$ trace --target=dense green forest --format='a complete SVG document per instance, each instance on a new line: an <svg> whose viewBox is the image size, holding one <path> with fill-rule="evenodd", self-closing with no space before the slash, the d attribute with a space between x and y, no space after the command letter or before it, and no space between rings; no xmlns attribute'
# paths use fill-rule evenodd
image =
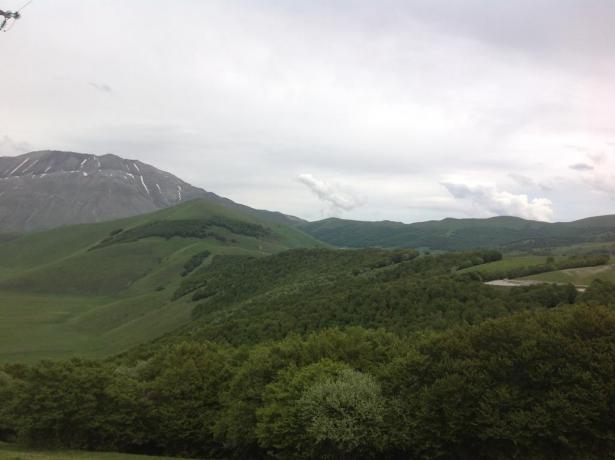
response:
<svg viewBox="0 0 615 460"><path fill-rule="evenodd" d="M195 306L192 312L193 321L160 341L184 339L215 340L237 345L283 338L290 332L306 333L324 328L357 325L372 328L383 327L392 332L406 334L427 329L442 330L455 325L476 324L486 319L534 308L538 305L549 308L564 301L573 302L577 291L570 285L542 285L531 289L499 290L483 284L480 275L458 272L463 269L497 260L502 254L492 251L421 256L415 251L389 251L373 249L356 250L298 249L280 253L266 258L222 256L185 279L174 295L190 297Z"/></svg>
<svg viewBox="0 0 615 460"><path fill-rule="evenodd" d="M109 236L92 249L100 248L115 244L134 242L145 238L158 237L167 239L174 238L195 238L199 239L214 238L222 242L226 242L227 238L216 231L216 228L225 229L234 234L257 238L261 238L270 235L271 231L262 225L221 216L213 216L208 219L184 219L153 221L126 230L120 229L113 230Z"/></svg>
<svg viewBox="0 0 615 460"><path fill-rule="evenodd" d="M426 255L414 251L299 249L264 257L202 254L195 258L173 296L193 304L193 321L157 340L105 361L75 360L3 365L0 372L0 440L15 440L38 446L221 458L348 459L378 458L399 459L547 459L608 458L615 450L615 284L597 280L581 295L570 285L544 285L509 289L486 286L479 273L465 271L502 258L496 251Z"/></svg>
<svg viewBox="0 0 615 460"><path fill-rule="evenodd" d="M28 367L17 365L5 366L2 377L0 429L4 438L16 438L37 445L183 455L216 455L244 458L276 457L281 458L606 458L614 451L612 407L615 395L615 313L606 307L580 305L489 320L478 326L425 334L412 340L384 331L359 328L331 329L248 347L230 347L210 342L182 343L158 349L149 359L128 364L80 361L46 362Z"/></svg>

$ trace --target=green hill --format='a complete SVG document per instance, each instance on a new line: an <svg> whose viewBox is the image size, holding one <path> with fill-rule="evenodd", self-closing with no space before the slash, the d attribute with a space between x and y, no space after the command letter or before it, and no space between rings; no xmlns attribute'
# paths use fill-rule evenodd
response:
<svg viewBox="0 0 615 460"><path fill-rule="evenodd" d="M208 264L217 255L247 255L258 257L292 248L324 246L312 237L295 228L279 223L277 219L266 220L204 200L196 200L150 214L109 222L71 226L10 238L0 243L0 361L69 356L102 356L121 351L140 342L152 339L188 321L192 305L182 300L173 300L172 296L186 273L200 264Z"/></svg>
<svg viewBox="0 0 615 460"><path fill-rule="evenodd" d="M615 216L603 216L567 223L551 223L527 220L508 216L501 216L485 219L458 219L448 218L438 221L432 221L409 224L388 221L374 222L355 221L333 218L299 225L304 231L321 240L340 247L410 247L437 250L470 250L478 248L492 248L521 251L573 245L591 242L615 241Z"/></svg>
<svg viewBox="0 0 615 460"><path fill-rule="evenodd" d="M567 286L537 288L535 304L520 291L504 292L484 285L479 277L464 271L468 267L481 267L502 256L493 251L451 253L438 255L422 255L413 250L360 249L356 250L297 249L261 258L228 256L215 258L213 263L196 271L182 282L175 296L194 305L191 322L160 339L160 343L188 340L210 340L239 345L284 338L289 333L305 333L331 327L361 326L371 328L383 328L403 335L426 330L439 330L459 325L476 324L486 319L563 300L570 294Z"/></svg>

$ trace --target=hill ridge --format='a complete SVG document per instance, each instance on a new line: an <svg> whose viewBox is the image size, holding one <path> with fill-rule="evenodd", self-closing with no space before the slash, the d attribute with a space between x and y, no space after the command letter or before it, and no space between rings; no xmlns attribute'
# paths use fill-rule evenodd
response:
<svg viewBox="0 0 615 460"><path fill-rule="evenodd" d="M331 218L299 225L302 229L316 238L333 245L345 247L409 247L442 250L468 250L487 247L509 250L524 250L593 242L615 241L615 215L606 215L587 218L569 222L545 222L525 219L514 216L497 216L486 218L447 218L422 222L404 223L389 221L365 221Z"/></svg>

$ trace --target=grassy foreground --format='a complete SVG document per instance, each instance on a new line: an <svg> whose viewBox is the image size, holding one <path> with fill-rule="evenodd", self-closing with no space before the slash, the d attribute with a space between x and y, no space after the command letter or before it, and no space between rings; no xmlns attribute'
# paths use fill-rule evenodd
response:
<svg viewBox="0 0 615 460"><path fill-rule="evenodd" d="M36 450L23 447L11 444L0 443L0 460L61 460L65 459L82 460L159 460L170 459L173 457L159 457L125 454L75 451L61 450L56 451Z"/></svg>

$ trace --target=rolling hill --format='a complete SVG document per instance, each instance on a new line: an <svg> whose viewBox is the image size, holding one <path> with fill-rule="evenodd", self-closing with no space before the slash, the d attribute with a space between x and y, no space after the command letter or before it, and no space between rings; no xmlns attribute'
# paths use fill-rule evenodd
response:
<svg viewBox="0 0 615 460"><path fill-rule="evenodd" d="M28 231L52 228L71 224L99 222L148 213L197 198L203 198L219 205L278 223L297 224L301 219L279 213L253 209L193 186L167 172L136 160L129 160L110 154L99 156L88 154L58 151L37 151L14 157L0 157L0 233Z"/></svg>
<svg viewBox="0 0 615 460"><path fill-rule="evenodd" d="M438 221L431 221L409 224L388 221L370 222L348 220L333 218L301 224L300 228L318 239L340 247L410 247L437 250L469 250L479 248L496 248L504 250L527 250L572 245L591 242L600 242L615 241L615 216L600 216L567 223L552 223L528 220L507 216L501 216L484 219L458 219L448 218Z"/></svg>
<svg viewBox="0 0 615 460"><path fill-rule="evenodd" d="M88 356L102 356L121 351L140 342L154 338L189 320L193 306L181 299L173 300L173 294L185 275L202 264L208 264L215 255L248 255L256 257L279 252L291 248L324 246L313 238L297 229L283 224L257 218L248 213L222 206L207 199L198 199L149 214L102 223L77 225L17 236L0 243L0 361L45 357Z"/></svg>

